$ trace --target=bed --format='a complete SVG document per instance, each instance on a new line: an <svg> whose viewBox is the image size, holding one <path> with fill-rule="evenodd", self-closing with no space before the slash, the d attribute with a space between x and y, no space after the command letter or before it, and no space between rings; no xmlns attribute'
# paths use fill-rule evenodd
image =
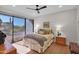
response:
<svg viewBox="0 0 79 59"><path fill-rule="evenodd" d="M40 53L42 53L50 46L54 39L53 40L53 35L52 34L46 35L34 34L31 34L27 35L24 39L24 44L25 46L30 48L31 49L36 51Z"/></svg>
<svg viewBox="0 0 79 59"><path fill-rule="evenodd" d="M24 46L33 50L39 53L43 53L51 44L54 40L54 35L51 33L45 34L47 33L43 34L42 32L37 34L35 33L31 34L27 34L23 39L23 40L15 43L15 46L17 44L23 46ZM19 42L24 42L22 43ZM41 35L41 33L42 33L42 34Z"/></svg>
<svg viewBox="0 0 79 59"><path fill-rule="evenodd" d="M29 47L31 49L36 51L40 53L43 53L51 44L54 40L54 35L52 30L48 28L42 28L44 29L39 29L37 35L36 33L34 34L35 33L31 34L27 34L24 38L25 46Z"/></svg>

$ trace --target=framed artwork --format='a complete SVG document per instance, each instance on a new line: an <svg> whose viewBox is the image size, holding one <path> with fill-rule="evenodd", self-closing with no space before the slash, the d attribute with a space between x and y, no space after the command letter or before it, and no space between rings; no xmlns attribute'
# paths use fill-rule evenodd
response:
<svg viewBox="0 0 79 59"><path fill-rule="evenodd" d="M49 28L50 27L49 22L44 22L43 24L43 28Z"/></svg>

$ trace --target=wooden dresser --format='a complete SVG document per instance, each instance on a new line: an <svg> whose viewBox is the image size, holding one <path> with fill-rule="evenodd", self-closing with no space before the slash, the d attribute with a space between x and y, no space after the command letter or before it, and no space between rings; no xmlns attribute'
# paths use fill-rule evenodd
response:
<svg viewBox="0 0 79 59"><path fill-rule="evenodd" d="M56 37L56 42L57 44L66 45L66 38L64 37Z"/></svg>
<svg viewBox="0 0 79 59"><path fill-rule="evenodd" d="M0 54L16 54L17 53L16 48L13 47L12 44L1 44L0 47Z"/></svg>

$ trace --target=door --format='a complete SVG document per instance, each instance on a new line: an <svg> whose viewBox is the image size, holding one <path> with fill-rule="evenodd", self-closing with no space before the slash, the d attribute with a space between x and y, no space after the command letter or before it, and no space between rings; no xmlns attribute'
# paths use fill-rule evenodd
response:
<svg viewBox="0 0 79 59"><path fill-rule="evenodd" d="M1 15L0 14L0 18L2 21L2 27L1 25L0 30L6 34L6 39L5 37L6 44L7 42L11 43L12 39L12 17L11 16Z"/></svg>
<svg viewBox="0 0 79 59"><path fill-rule="evenodd" d="M25 35L25 20L21 18L14 17L13 27L14 35L14 41L18 41L22 39L23 39L23 38Z"/></svg>

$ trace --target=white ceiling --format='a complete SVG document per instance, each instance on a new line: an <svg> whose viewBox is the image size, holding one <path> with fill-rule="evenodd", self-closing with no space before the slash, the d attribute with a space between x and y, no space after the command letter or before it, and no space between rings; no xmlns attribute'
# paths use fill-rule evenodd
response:
<svg viewBox="0 0 79 59"><path fill-rule="evenodd" d="M40 14L39 14L34 10L30 10L26 8L35 8L37 6L33 5L17 5L14 7L11 5L0 5L0 11L3 11L4 13L8 13L8 14L22 17L32 18L37 17L43 15L54 13L57 13L58 12L67 10L76 8L78 6L70 5L65 5L62 7L60 9L58 5L47 5L47 8L43 9L40 10ZM41 8L43 5L40 5Z"/></svg>

